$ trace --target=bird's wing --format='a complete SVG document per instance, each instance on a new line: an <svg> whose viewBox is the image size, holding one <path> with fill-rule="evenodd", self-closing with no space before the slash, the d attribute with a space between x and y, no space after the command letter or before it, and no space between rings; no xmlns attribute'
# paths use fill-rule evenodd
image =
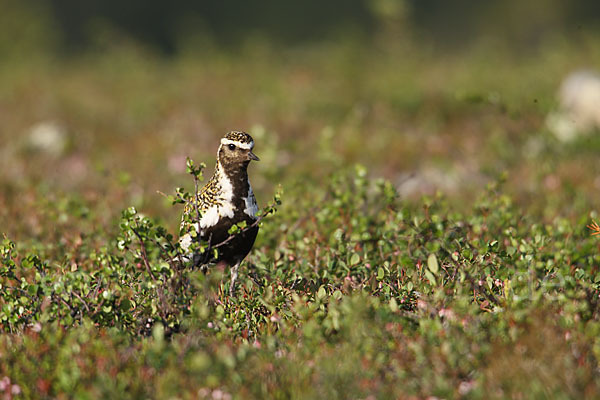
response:
<svg viewBox="0 0 600 400"><path fill-rule="evenodd" d="M219 193L218 193L215 176L213 176L199 191L197 195L193 196L193 198L185 204L184 209L184 215L188 215L191 213L196 213L196 207L201 214L205 213L209 208L218 202Z"/></svg>

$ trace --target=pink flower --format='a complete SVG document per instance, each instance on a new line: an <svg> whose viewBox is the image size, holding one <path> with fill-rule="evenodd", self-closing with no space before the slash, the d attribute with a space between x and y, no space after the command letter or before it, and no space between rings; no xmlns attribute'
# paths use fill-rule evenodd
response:
<svg viewBox="0 0 600 400"><path fill-rule="evenodd" d="M11 382L9 377L5 376L1 381L0 379L0 391L4 391L10 386Z"/></svg>

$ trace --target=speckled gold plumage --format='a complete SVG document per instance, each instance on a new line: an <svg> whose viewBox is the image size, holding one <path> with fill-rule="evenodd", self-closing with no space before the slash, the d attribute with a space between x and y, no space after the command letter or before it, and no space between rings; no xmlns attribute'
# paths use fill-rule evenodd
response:
<svg viewBox="0 0 600 400"><path fill-rule="evenodd" d="M213 174L209 180L200 190L197 196L195 196L184 205L184 215L188 215L196 212L196 204L200 213L202 213L212 206L217 205L221 206L222 205L219 199L219 188L216 174Z"/></svg>
<svg viewBox="0 0 600 400"><path fill-rule="evenodd" d="M181 235L180 242L183 251L187 251L193 240L201 239L210 242L212 247L230 238L228 231L234 225L244 221L250 227L256 220L256 213L258 209L248 177L247 168L251 160L259 161L252 151L254 144L252 137L247 133L239 131L231 131L223 137L217 153L217 162L214 173L208 181L189 202L185 204L184 213L180 230ZM209 261L228 264L232 269L232 280L229 291L233 293L238 266L251 249L258 232L258 225L237 235L226 244L219 248L218 257ZM195 266L198 259L204 259L203 255L187 254L187 258L193 260ZM192 230L196 231L196 235L189 234ZM200 220L197 216L196 209L200 214Z"/></svg>
<svg viewBox="0 0 600 400"><path fill-rule="evenodd" d="M242 143L249 143L253 142L253 138L248 134L242 131L231 131L225 135L224 138Z"/></svg>
<svg viewBox="0 0 600 400"><path fill-rule="evenodd" d="M188 215L196 212L196 203L201 214L207 211L211 206L223 206L223 202L219 195L221 189L219 185L217 171L221 160L217 159L217 165L215 168L215 172L208 181L199 191L198 195L193 197L190 202L187 202L184 207L184 215ZM242 131L229 131L223 138L242 143L253 143L253 138L248 134Z"/></svg>

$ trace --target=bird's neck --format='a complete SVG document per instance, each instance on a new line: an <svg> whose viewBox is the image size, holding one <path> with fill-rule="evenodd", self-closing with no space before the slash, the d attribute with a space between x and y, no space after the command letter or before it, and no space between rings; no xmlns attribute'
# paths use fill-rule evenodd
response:
<svg viewBox="0 0 600 400"><path fill-rule="evenodd" d="M215 168L215 173L227 179L230 183L232 185L234 194L246 197L249 189L249 183L247 169L247 165L240 165L240 164L228 166L218 162Z"/></svg>

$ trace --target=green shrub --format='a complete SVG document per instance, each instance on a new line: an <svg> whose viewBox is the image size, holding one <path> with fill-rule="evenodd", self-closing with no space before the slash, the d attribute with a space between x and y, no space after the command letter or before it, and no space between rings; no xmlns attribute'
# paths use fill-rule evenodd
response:
<svg viewBox="0 0 600 400"><path fill-rule="evenodd" d="M526 215L502 191L501 183L490 185L466 216L453 212L442 197L425 198L420 208L401 202L390 182L369 179L363 166L335 173L326 189L309 195L290 189L281 210L262 225L260 240L240 278L240 289L235 297L227 296L225 272L211 269L208 273L180 267L175 239L161 224L129 208L122 213L119 233L89 255L89 262L82 268L66 259L45 259L5 238L1 246L0 319L4 333L0 338L1 373L27 397L138 397L341 398L389 398L434 395L438 397L592 397L597 394L597 359L600 349L598 246L582 224L574 227L561 217L542 225Z"/></svg>

